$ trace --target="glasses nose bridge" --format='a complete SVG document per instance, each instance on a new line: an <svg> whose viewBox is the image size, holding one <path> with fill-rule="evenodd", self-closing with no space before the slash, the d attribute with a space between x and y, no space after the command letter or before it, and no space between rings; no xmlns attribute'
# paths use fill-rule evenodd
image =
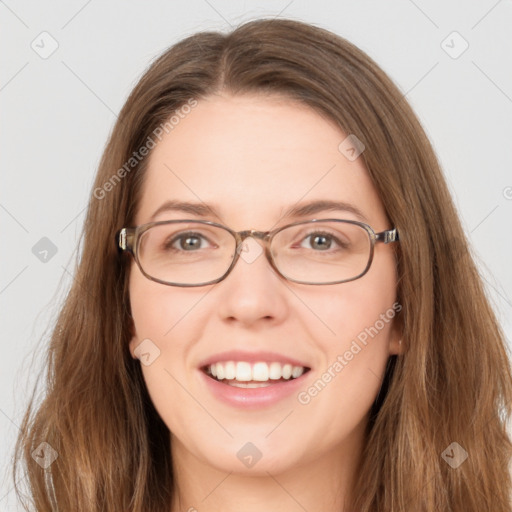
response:
<svg viewBox="0 0 512 512"><path fill-rule="evenodd" d="M272 267L279 273L273 261L269 246L269 240L272 232L268 231L258 231L253 229L236 232L233 232L236 240L236 244L238 248L242 247L243 243L247 238L252 237L260 240L264 243L263 252ZM232 269L238 260L241 255L242 250L236 250L235 253L235 257L233 263Z"/></svg>
<svg viewBox="0 0 512 512"><path fill-rule="evenodd" d="M273 264L272 259L269 248L269 242L272 232L268 231L259 231L252 229L248 230L245 230L234 233L237 243L237 247L242 245L246 238L252 237L258 239L262 241L264 245L264 252L271 264Z"/></svg>
<svg viewBox="0 0 512 512"><path fill-rule="evenodd" d="M236 235L240 242L244 242L246 238L251 237L264 241L264 242L269 239L270 232L266 231L259 231L252 229L248 230L244 230L236 233Z"/></svg>

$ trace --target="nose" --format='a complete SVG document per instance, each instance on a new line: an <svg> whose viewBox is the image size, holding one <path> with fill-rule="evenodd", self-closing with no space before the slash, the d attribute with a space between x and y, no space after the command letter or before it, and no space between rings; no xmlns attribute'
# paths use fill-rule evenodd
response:
<svg viewBox="0 0 512 512"><path fill-rule="evenodd" d="M250 264L256 260L259 257L265 258L265 253L264 248L261 243L256 240L254 236L249 236L244 239L237 249L239 253L239 258L243 260L245 263Z"/></svg>
<svg viewBox="0 0 512 512"><path fill-rule="evenodd" d="M262 319L272 319L276 322L283 319L287 311L288 307L285 295L286 288L283 284L283 278L277 274L266 257L263 244L251 237L247 237L238 247L239 257L235 265L228 276L217 285L218 295L218 310L223 319L235 319L245 324L251 324Z"/></svg>

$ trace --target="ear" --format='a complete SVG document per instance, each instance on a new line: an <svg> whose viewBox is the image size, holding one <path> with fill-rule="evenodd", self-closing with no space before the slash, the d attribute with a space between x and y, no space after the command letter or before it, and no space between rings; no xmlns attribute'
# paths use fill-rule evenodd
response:
<svg viewBox="0 0 512 512"><path fill-rule="evenodd" d="M128 266L128 270L125 282L125 292L124 290L127 305L127 309L129 321L130 341L128 345L131 357L134 359L139 359L135 356L134 351L139 343L139 338L136 331L135 324L132 314L131 302L129 292L129 286L130 278L133 266L134 265L133 258L130 258L130 262Z"/></svg>
<svg viewBox="0 0 512 512"><path fill-rule="evenodd" d="M392 323L390 336L389 347L389 355L402 355L404 352L404 343L402 342L403 332L403 318L400 313L395 316Z"/></svg>
<svg viewBox="0 0 512 512"><path fill-rule="evenodd" d="M131 318L130 323L131 324L130 329L131 338L128 347L129 345L129 350L131 355L133 359L139 359L135 356L134 351L139 343L139 339L136 333L136 331L134 323L133 318Z"/></svg>
<svg viewBox="0 0 512 512"><path fill-rule="evenodd" d="M390 340L389 349L389 354L392 355L399 355L403 354L403 351L402 340L403 339L394 337Z"/></svg>

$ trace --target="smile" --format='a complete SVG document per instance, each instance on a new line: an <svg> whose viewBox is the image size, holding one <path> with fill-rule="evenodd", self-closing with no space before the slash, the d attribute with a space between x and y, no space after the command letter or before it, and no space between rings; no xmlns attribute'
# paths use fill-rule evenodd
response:
<svg viewBox="0 0 512 512"><path fill-rule="evenodd" d="M283 364L276 361L268 363L266 362L257 362L253 363L242 361L224 361L215 363L202 368L207 375L216 380L225 384L236 387L252 388L269 386L278 382L294 380L310 370L308 367L296 366L289 364Z"/></svg>

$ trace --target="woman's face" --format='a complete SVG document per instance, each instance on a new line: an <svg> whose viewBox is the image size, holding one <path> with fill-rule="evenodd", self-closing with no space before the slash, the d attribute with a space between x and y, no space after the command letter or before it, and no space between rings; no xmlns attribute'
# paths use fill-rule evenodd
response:
<svg viewBox="0 0 512 512"><path fill-rule="evenodd" d="M308 285L286 281L272 269L257 241L248 238L236 265L224 281L210 285L187 288L163 285L145 278L134 262L130 271L130 298L135 334L129 345L133 358L144 352L142 370L153 404L171 432L171 444L175 460L189 460L227 472L274 474L321 460L356 460L370 409L379 392L388 356L399 352L399 333L393 318L398 309L395 300L397 279L392 245L376 244L373 262L367 274L355 281L331 285ZM353 152L338 149L346 137L336 126L312 110L291 101L257 96L216 96L200 101L152 150L135 224L176 219L209 220L224 224L234 230L271 230L299 220L330 218L361 220L350 208L357 209L377 233L391 227L361 157L354 159ZM206 363L224 363L233 360L235 368L265 375L265 366L253 364L265 361L270 372L287 371L285 365L302 366L310 369L297 379L260 381L265 385L249 389L215 381L203 371ZM349 209L318 211L302 217L282 217L287 209L317 200L328 200L346 203ZM154 218L153 213L169 200L211 205L217 215L200 216L186 211L162 211Z"/></svg>

